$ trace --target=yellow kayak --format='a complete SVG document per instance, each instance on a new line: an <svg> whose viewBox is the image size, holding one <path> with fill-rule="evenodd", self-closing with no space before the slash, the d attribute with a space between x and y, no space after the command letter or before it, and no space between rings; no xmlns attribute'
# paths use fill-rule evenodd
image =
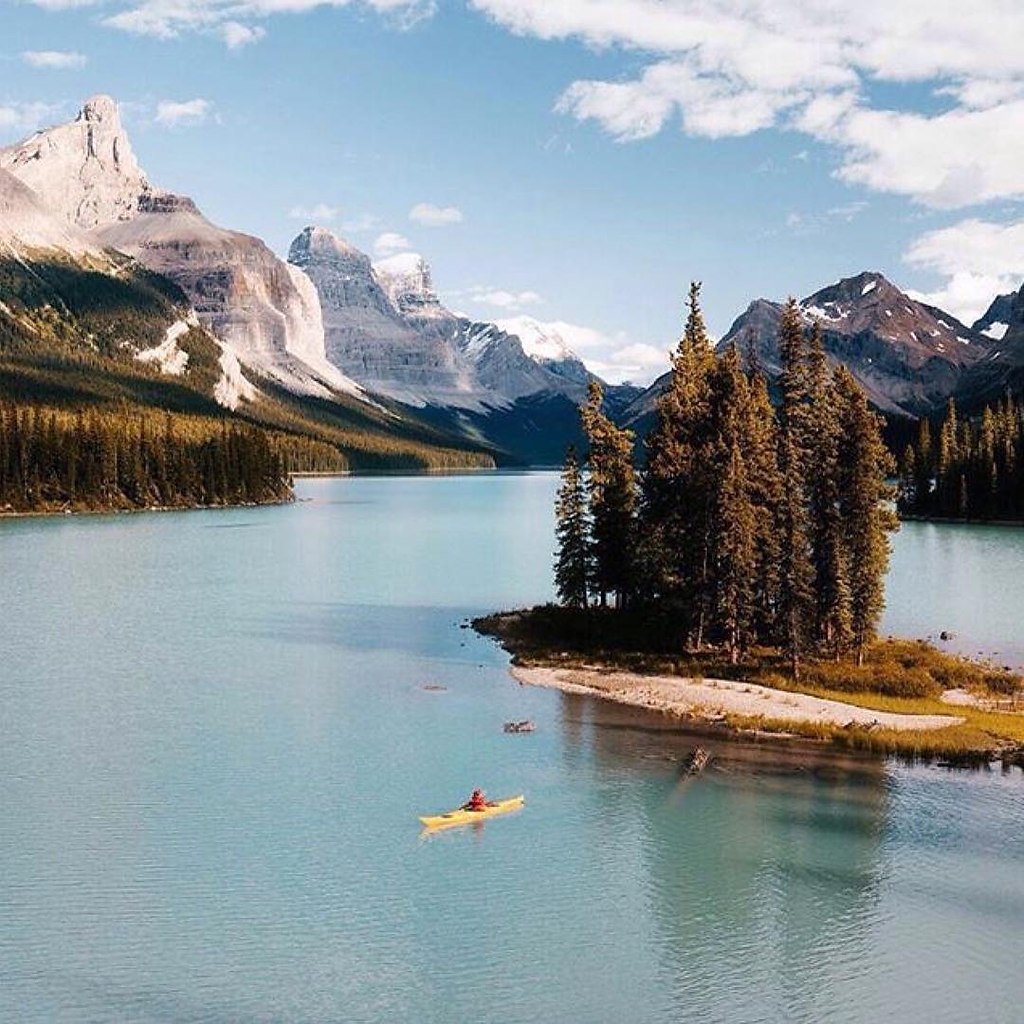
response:
<svg viewBox="0 0 1024 1024"><path fill-rule="evenodd" d="M524 796L520 795L502 800L489 802L484 809L477 811L466 810L461 808L439 815L420 817L422 824L428 828L436 829L469 824L514 811L522 807L524 803Z"/></svg>

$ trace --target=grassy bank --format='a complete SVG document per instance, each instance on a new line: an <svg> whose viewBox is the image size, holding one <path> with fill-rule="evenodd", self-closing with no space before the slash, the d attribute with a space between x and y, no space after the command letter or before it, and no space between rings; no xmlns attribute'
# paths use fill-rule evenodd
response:
<svg viewBox="0 0 1024 1024"><path fill-rule="evenodd" d="M773 731L794 734L850 750L970 763L997 757L1024 764L1024 691L1021 677L1005 668L947 654L922 641L882 639L871 646L863 664L810 659L804 666L799 683L792 678L784 658L774 649L751 650L739 665L731 665L719 650L697 652L679 649L668 623L652 623L649 617L591 610L584 612L549 605L482 617L472 623L478 632L498 639L519 665L621 671L636 674L639 687L644 676L734 680L827 699L881 712L926 715L957 715L964 722L933 730L899 731L876 727L854 727L814 722L779 722L763 716L726 716L718 721L730 732ZM950 704L942 695L957 690L966 703Z"/></svg>

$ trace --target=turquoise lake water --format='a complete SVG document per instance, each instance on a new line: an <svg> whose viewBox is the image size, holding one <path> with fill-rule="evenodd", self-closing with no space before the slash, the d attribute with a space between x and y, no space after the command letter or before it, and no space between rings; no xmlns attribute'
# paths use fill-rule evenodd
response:
<svg viewBox="0 0 1024 1024"><path fill-rule="evenodd" d="M1024 1021L1024 777L1019 771L966 773L874 762L801 761L769 749L727 744L704 776L684 782L678 764L695 743L652 717L512 682L504 653L459 625L467 616L550 597L552 474L302 480L296 505L272 508L0 522L0 1020L7 1022L852 1022ZM956 645L1024 663L1024 530L911 524L897 537L886 630L914 636L953 630ZM475 784L493 796L527 794L522 813L425 839L415 818L459 804ZM534 735L503 735L503 720L532 717Z"/></svg>

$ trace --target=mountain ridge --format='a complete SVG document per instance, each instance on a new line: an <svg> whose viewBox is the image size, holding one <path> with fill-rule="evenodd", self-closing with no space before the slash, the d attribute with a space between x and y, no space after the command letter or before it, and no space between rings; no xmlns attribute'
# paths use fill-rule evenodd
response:
<svg viewBox="0 0 1024 1024"><path fill-rule="evenodd" d="M807 331L817 324L821 329L824 348L830 363L847 365L876 409L896 419L911 419L938 411L950 397L957 395L973 369L991 358L993 339L942 310L909 296L877 271L863 271L817 290L798 302ZM753 354L771 381L782 371L777 335L784 303L759 297L750 303L714 347L719 355L735 344L746 359L753 345ZM625 420L633 425L651 424L658 396L667 388L671 373L660 376L627 410Z"/></svg>

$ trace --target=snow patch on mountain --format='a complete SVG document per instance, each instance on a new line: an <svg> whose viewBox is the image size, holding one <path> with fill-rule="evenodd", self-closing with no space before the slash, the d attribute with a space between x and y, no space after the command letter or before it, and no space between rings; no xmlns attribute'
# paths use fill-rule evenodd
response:
<svg viewBox="0 0 1024 1024"><path fill-rule="evenodd" d="M164 340L157 346L139 351L135 356L136 361L148 364L156 364L162 373L177 376L185 374L189 358L188 353L180 349L177 344L179 338L188 333L192 325L186 320L178 320L167 329Z"/></svg>
<svg viewBox="0 0 1024 1024"><path fill-rule="evenodd" d="M1006 333L1009 328L1009 324L1001 321L995 321L985 328L981 333L994 340L999 341L1003 339Z"/></svg>
<svg viewBox="0 0 1024 1024"><path fill-rule="evenodd" d="M494 321L495 325L504 332L518 338L526 354L538 362L561 362L567 360L579 360L578 356L570 347L558 329L557 323L542 323L531 317L519 316Z"/></svg>
<svg viewBox="0 0 1024 1024"><path fill-rule="evenodd" d="M219 363L222 375L214 386L214 397L218 404L233 411L237 410L242 401L254 401L258 395L258 391L245 377L238 357L229 345L218 342L221 352Z"/></svg>

